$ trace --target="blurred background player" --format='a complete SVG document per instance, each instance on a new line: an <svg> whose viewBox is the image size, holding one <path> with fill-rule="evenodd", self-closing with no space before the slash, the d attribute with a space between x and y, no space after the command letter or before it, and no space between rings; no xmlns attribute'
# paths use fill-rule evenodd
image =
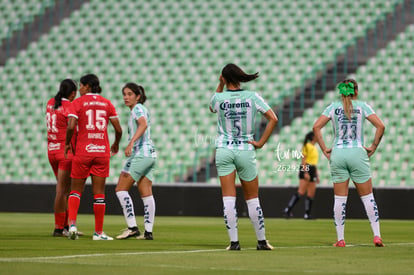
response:
<svg viewBox="0 0 414 275"><path fill-rule="evenodd" d="M46 111L48 150L48 156L49 162L52 168L57 181L54 205L55 228L52 235L57 237L60 236L69 235L67 230L68 222L67 199L69 194L71 181L70 175L72 164L72 155L71 151L65 159L64 155L65 141L68 122L69 107L76 96L77 86L75 82L71 79L66 79L60 82L59 90L56 95L47 102Z"/></svg>
<svg viewBox="0 0 414 275"><path fill-rule="evenodd" d="M123 233L116 237L118 239L126 239L132 237L140 238L148 240L153 240L153 236L152 232L155 214L155 201L152 192L153 171L156 161L156 155L155 148L150 136L150 116L147 109L144 105L146 97L144 88L134 83L127 83L122 90L123 97L125 105L131 109L128 125L129 143L125 150L126 162L120 175L116 190L116 194L122 207L124 216L128 227ZM145 230L144 235L141 235L136 222L133 203L128 191L137 181L137 187L144 205L144 226Z"/></svg>
<svg viewBox="0 0 414 275"><path fill-rule="evenodd" d="M256 149L260 149L267 141L278 121L276 116L270 107L256 92L241 90L240 82L248 82L257 78L259 73L247 74L235 64L228 64L223 69L219 79L219 83L216 92L210 101L210 111L217 114L218 122L218 136L216 140L216 165L221 185L224 209L224 220L230 239L230 244L226 249L231 250L240 250L237 227L236 194L235 180L237 171L242 187L248 209L249 217L254 227L258 241L257 250L273 250L272 246L267 242L265 234L264 217L260 204L258 194L258 180L256 162ZM255 132L255 119L258 112L262 113L268 122L263 134L259 141L254 141L253 136ZM223 91L225 84L228 90Z"/></svg>
<svg viewBox="0 0 414 275"><path fill-rule="evenodd" d="M76 141L76 148L72 163L72 170L71 174L72 180L71 190L68 201L69 211L69 234L71 239L77 239L78 233L76 225L77 215L81 197L87 177L91 176L92 182L92 190L94 197L94 203L93 207L95 218L95 231L93 235L93 240L110 240L114 239L106 235L103 231L103 226L105 211L105 183L106 179L109 175L110 155L118 152L119 143L122 135L122 131L116 110L112 103L107 99L100 95L101 91L98 77L93 74L84 75L80 80L80 87L79 91L81 96L73 101L69 115L69 124L67 130L65 149L65 156L71 149L70 141L72 138L75 127L78 126L78 133ZM110 148L107 131L107 127L109 120L115 129L115 140Z"/></svg>
<svg viewBox="0 0 414 275"><path fill-rule="evenodd" d="M322 114L315 123L313 129L314 133L322 151L330 162L331 174L334 185L334 219L337 235L337 241L333 246L340 247L345 247L344 230L349 180L351 178L362 201L372 229L374 237L373 241L375 246L380 247L384 246L381 238L378 208L373 193L369 159L375 152L382 138L385 128L381 120L367 103L357 100L358 94L358 85L356 81L352 79L347 79L338 85L339 92L341 95L341 101L334 102L326 108ZM376 129L373 143L368 147L364 147L363 124L366 118ZM334 130L334 143L332 148L327 148L321 133L321 130L331 119Z"/></svg>
<svg viewBox="0 0 414 275"><path fill-rule="evenodd" d="M316 190L316 184L319 183L319 179L317 171L318 155L317 149L315 145L316 141L314 133L312 131L307 133L304 139L302 150L302 156L301 164L299 170L299 185L297 193L293 194L287 206L284 210L284 216L287 218L292 217L292 210L301 197L303 197L306 193L304 219L312 219L311 213L312 205Z"/></svg>

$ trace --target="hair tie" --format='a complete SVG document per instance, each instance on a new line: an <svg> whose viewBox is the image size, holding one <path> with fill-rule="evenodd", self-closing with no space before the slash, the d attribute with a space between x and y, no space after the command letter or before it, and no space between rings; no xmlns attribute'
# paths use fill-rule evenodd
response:
<svg viewBox="0 0 414 275"><path fill-rule="evenodd" d="M339 93L345 96L354 95L355 93L354 84L351 82L347 82L349 83L342 83L338 85L338 87Z"/></svg>

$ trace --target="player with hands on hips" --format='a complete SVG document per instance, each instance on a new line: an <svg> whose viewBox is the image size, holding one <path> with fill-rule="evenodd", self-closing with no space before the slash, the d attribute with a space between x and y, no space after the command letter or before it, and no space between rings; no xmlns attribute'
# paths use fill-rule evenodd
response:
<svg viewBox="0 0 414 275"><path fill-rule="evenodd" d="M382 241L380 232L379 211L373 193L372 182L369 159L375 152L382 138L385 128L381 120L375 113L371 106L365 102L358 100L358 85L356 81L352 79L347 79L338 84L338 89L341 96L341 101L336 101L329 105L315 123L313 129L317 141L323 153L330 162L330 166L334 189L334 219L337 236L337 241L333 246L340 247L345 247L344 230L349 181L352 180L362 201L371 226L374 237L373 241L375 246L380 247L384 246ZM322 135L321 130L330 120L332 122L334 130L334 140L332 149L326 146ZM364 123L367 119L376 129L373 143L367 147L364 146Z"/></svg>
<svg viewBox="0 0 414 275"><path fill-rule="evenodd" d="M241 89L240 82L248 82L257 78L259 73L247 74L235 64L227 64L222 70L216 92L210 100L210 111L217 114L217 126L218 136L216 140L216 165L221 184L224 218L225 224L230 240L227 250L241 250L238 235L238 226L236 206L236 189L235 182L237 173L239 177L248 209L249 217L253 225L258 243L257 250L272 250L273 248L266 239L265 232L264 217L259 200L258 175L256 164L256 149L262 148L270 136L278 121L276 116L267 103L255 92ZM268 121L262 137L256 142L253 138L256 116L259 111ZM225 85L228 89L223 91Z"/></svg>

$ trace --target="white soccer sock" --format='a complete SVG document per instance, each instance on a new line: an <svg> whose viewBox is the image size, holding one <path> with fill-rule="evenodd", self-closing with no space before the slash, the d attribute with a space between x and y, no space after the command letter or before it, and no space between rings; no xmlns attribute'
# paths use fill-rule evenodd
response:
<svg viewBox="0 0 414 275"><path fill-rule="evenodd" d="M133 203L128 191L117 191L116 194L123 210L123 212L128 228L137 227L135 216Z"/></svg>
<svg viewBox="0 0 414 275"><path fill-rule="evenodd" d="M238 223L236 207L236 197L226 196L224 197L223 198L223 204L224 220L229 236L231 242L235 242L238 241L238 232L237 223Z"/></svg>
<svg viewBox="0 0 414 275"><path fill-rule="evenodd" d="M156 210L154 197L151 195L152 196L143 197L142 199L144 206L144 225L145 231L150 232L152 232L154 223L155 214L155 210Z"/></svg>
<svg viewBox="0 0 414 275"><path fill-rule="evenodd" d="M379 236L380 238L380 232L379 215L377 206L373 193L360 197L364 205L368 219L369 219L370 223L374 236Z"/></svg>
<svg viewBox="0 0 414 275"><path fill-rule="evenodd" d="M265 228L263 211L262 211L259 200L258 198L254 198L246 201L248 207L248 211L250 220L253 225L257 238L257 240L261 241L262 240L266 240L265 233Z"/></svg>
<svg viewBox="0 0 414 275"><path fill-rule="evenodd" d="M347 196L339 196L335 195L334 198L334 219L337 236L337 240L344 240L344 228L345 224L346 210Z"/></svg>

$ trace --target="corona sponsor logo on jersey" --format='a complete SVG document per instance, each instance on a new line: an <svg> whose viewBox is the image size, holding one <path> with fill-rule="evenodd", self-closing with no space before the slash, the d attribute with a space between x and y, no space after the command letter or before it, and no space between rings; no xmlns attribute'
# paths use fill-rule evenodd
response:
<svg viewBox="0 0 414 275"><path fill-rule="evenodd" d="M61 146L61 143L56 143L50 142L48 145L48 149L49 151L60 150Z"/></svg>
<svg viewBox="0 0 414 275"><path fill-rule="evenodd" d="M246 108L250 107L250 103L248 102L232 103L226 102L222 102L220 105L220 109L225 111L229 109L238 108Z"/></svg>
<svg viewBox="0 0 414 275"><path fill-rule="evenodd" d="M90 144L86 146L85 150L90 153L95 152L100 152L105 153L106 149L106 146L104 145L100 145Z"/></svg>

